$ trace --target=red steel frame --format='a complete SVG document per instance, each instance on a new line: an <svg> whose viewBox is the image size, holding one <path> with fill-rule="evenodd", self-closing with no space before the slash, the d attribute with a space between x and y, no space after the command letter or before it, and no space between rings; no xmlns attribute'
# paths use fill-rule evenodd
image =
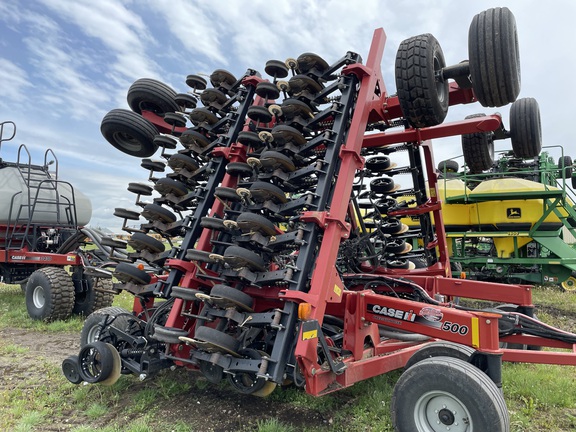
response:
<svg viewBox="0 0 576 432"><path fill-rule="evenodd" d="M455 309L448 303L438 306L378 294L361 286L344 289L345 283L338 273L335 265L340 243L349 236L351 227L346 218L350 207L348 201L334 198L330 204L329 211L303 212L300 221L317 223L324 231L308 293L269 287L264 290L248 287L243 291L254 296L256 310L265 310L288 301L311 304L311 311L306 319L321 323L326 313L344 318L344 335L343 348L352 354L343 360L346 366L338 376L318 363L318 335L309 335L300 330L295 350L295 354L306 381L306 391L314 395L324 394L404 366L412 354L422 346L422 342L409 342L391 339L381 342L377 323L401 330L429 336L429 341L444 340L471 346L484 353L503 355L502 360L541 363L576 365L576 345L534 336L518 335L499 338L497 313L472 312ZM418 207L394 212L390 216L403 216L433 212L437 240L426 247L437 248L439 261L429 268L410 271L374 269L365 266L367 280L381 273L390 277L401 276L424 289L431 297L440 296L449 300L460 297L502 302L532 308L531 286L525 285L510 285L451 278L446 241L430 139L471 133L495 131L502 125L500 115L491 115L420 129L410 129L364 135L368 124L378 121L390 122L402 116L398 98L387 94L380 67L386 38L383 29L376 29L366 64L350 64L343 69L343 74L355 75L361 84L346 142L340 150L341 165L334 188L333 197L351 196L355 172L365 165L360 150L410 142L422 149L431 193L428 202ZM197 276L199 269L196 264L183 260L169 259L165 265L184 271L180 286L197 287L207 283ZM475 98L472 90L449 83L449 105L472 103ZM552 352L500 349L500 341L565 349L565 352ZM246 146L235 144L228 149L215 149L216 156L223 156L233 162L246 160ZM181 313L183 300L177 298L165 326L180 327L185 323ZM173 129L154 113L142 112L143 116L165 133ZM197 249L210 250L211 230L205 229L199 239ZM171 352L173 359L189 357L190 347L181 345ZM217 200L212 208L212 215L223 215L223 204ZM256 86L263 79L252 76L245 79L243 84ZM222 186L235 187L233 176L225 175ZM134 309L141 312L142 304L135 298ZM177 364L193 368L189 363L176 360ZM175 128L176 132L183 132L186 128ZM256 98L255 104L262 104L262 100Z"/></svg>

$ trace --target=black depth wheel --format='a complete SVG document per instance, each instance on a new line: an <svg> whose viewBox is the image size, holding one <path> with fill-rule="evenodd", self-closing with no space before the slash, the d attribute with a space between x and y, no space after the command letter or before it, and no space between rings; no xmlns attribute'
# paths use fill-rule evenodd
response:
<svg viewBox="0 0 576 432"><path fill-rule="evenodd" d="M259 158L263 169L273 171L279 168L286 172L292 172L296 170L294 163L291 158L279 152L275 151L264 151Z"/></svg>
<svg viewBox="0 0 576 432"><path fill-rule="evenodd" d="M466 164L472 174L477 174L490 168L494 162L494 145L492 133L478 132L479 133L468 134L464 134L461 139L464 158ZM467 118L484 117L486 114L476 114L465 117Z"/></svg>
<svg viewBox="0 0 576 432"><path fill-rule="evenodd" d="M253 301L252 297L238 289L222 284L218 284L213 286L210 292L210 297L213 303L224 309L231 307L236 307L246 311L252 311Z"/></svg>
<svg viewBox="0 0 576 432"><path fill-rule="evenodd" d="M113 146L124 153L140 158L152 156L159 147L154 142L154 138L158 133L157 128L150 122L137 113L123 109L114 109L107 113L102 120L100 128L102 134L107 141Z"/></svg>
<svg viewBox="0 0 576 432"><path fill-rule="evenodd" d="M235 390L243 394L253 394L263 389L267 382L264 378L258 378L254 372L238 372L238 373L227 374L228 381ZM262 356L257 350L247 348L239 351L239 355L244 358L254 360L261 360ZM235 365L232 365L232 370Z"/></svg>
<svg viewBox="0 0 576 432"><path fill-rule="evenodd" d="M539 107L537 101L533 98L522 98L513 103L510 110L510 129L512 148L515 156L521 158L532 158L539 155L542 147L542 140L541 121Z"/></svg>
<svg viewBox="0 0 576 432"><path fill-rule="evenodd" d="M154 188L157 192L163 195L171 194L177 197L182 197L188 193L188 189L185 184L177 180L171 178L165 177L166 178L161 178L155 183Z"/></svg>
<svg viewBox="0 0 576 432"><path fill-rule="evenodd" d="M441 356L422 360L404 372L395 385L392 398L392 421L397 432L443 432L449 430L453 432L476 431L509 432L509 416L503 396L500 390L486 374L472 365L457 358Z"/></svg>
<svg viewBox="0 0 576 432"><path fill-rule="evenodd" d="M78 356L79 366L79 373L84 381L91 383L97 383L105 380L112 374L114 367L114 356L110 346L106 343L97 340L96 342L90 343L81 348Z"/></svg>
<svg viewBox="0 0 576 432"><path fill-rule="evenodd" d="M83 380L80 374L79 369L80 367L79 362L79 358L76 354L65 359L62 363L62 371L67 380L74 384L80 384Z"/></svg>
<svg viewBox="0 0 576 432"><path fill-rule="evenodd" d="M265 271L265 261L257 254L244 248L237 246L229 246L225 251L224 256L224 260L233 268L247 267L252 270L259 271Z"/></svg>
<svg viewBox="0 0 576 432"><path fill-rule="evenodd" d="M229 353L236 356L241 343L232 336L210 327L202 326L197 328L195 332L194 339L198 341L197 345L203 350L209 352L214 352Z"/></svg>
<svg viewBox="0 0 576 432"><path fill-rule="evenodd" d="M159 253L164 252L165 248L164 244L160 241L153 237L143 233L134 232L128 241L128 244L136 250L146 250L152 253Z"/></svg>
<svg viewBox="0 0 576 432"><path fill-rule="evenodd" d="M285 203L288 201L286 195L283 190L279 188L279 187L269 183L259 181L259 182L253 182L249 189L253 200L259 203L269 200L277 204Z"/></svg>
<svg viewBox="0 0 576 432"><path fill-rule="evenodd" d="M142 285L146 285L150 283L151 277L148 273L132 264L123 262L119 262L115 269L113 273L116 278L123 282L131 282Z"/></svg>
<svg viewBox="0 0 576 432"><path fill-rule="evenodd" d="M448 81L440 78L440 72L446 65L443 53L439 44L435 37L430 34L424 34L407 39L400 44L396 58L395 69L397 92L402 113L411 126L418 128L437 125L443 123L448 111L449 99L448 95L449 91Z"/></svg>
<svg viewBox="0 0 576 432"><path fill-rule="evenodd" d="M486 10L474 16L469 29L468 44L470 73L474 93L480 104L486 107L498 107L513 102L517 97L520 91L520 65L518 41L515 19L511 11L507 8L498 7Z"/></svg>
<svg viewBox="0 0 576 432"><path fill-rule="evenodd" d="M157 204L147 204L143 209L141 215L145 218L151 221L160 221L166 223L172 223L177 220L176 216L169 210Z"/></svg>
<svg viewBox="0 0 576 432"><path fill-rule="evenodd" d="M271 221L262 215L246 212L239 215L236 221L240 229L245 233L250 232L259 232L265 235L272 236L277 234L276 225Z"/></svg>

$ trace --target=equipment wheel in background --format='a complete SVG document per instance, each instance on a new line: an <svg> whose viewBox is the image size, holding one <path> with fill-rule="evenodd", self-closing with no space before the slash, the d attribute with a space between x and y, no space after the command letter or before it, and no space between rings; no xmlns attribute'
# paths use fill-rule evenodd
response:
<svg viewBox="0 0 576 432"><path fill-rule="evenodd" d="M80 346L82 347L90 343L98 341L109 343L116 344L116 341L108 329L112 326L127 333L130 324L130 320L134 317L129 311L123 308L115 306L109 306L95 311L88 316L84 322L80 336Z"/></svg>
<svg viewBox="0 0 576 432"><path fill-rule="evenodd" d="M567 292L576 292L576 272L573 272L569 278L564 281L560 284L563 290Z"/></svg>
<svg viewBox="0 0 576 432"><path fill-rule="evenodd" d="M423 34L403 41L400 45L397 53L395 67L396 82L398 98L403 115L412 127L419 128L437 125L442 123L447 115L449 103L449 82L441 77L441 71L446 65L442 50L436 38L430 34Z"/></svg>
<svg viewBox="0 0 576 432"><path fill-rule="evenodd" d="M482 172L491 168L494 161L494 143L492 133L479 132L478 133L468 134L464 134L461 139L462 145L462 149L465 162L472 174L477 174ZM482 113L466 116L466 119L479 117L483 117L486 115Z"/></svg>
<svg viewBox="0 0 576 432"><path fill-rule="evenodd" d="M474 16L469 29L468 43L470 74L474 93L480 104L486 107L499 107L515 101L520 92L521 80L520 63L517 30L514 16L508 8L497 7L486 10Z"/></svg>
<svg viewBox="0 0 576 432"><path fill-rule="evenodd" d="M102 134L107 141L113 146L124 153L133 156L142 158L151 156L157 151L158 147L154 142L154 138L159 133L156 127L150 122L137 113L123 109L114 109L107 113L102 120L100 128Z"/></svg>
<svg viewBox="0 0 576 432"><path fill-rule="evenodd" d="M571 179L573 170L572 164L573 162L571 157L569 156L564 156L559 158L558 163L559 174L561 178L567 179Z"/></svg>
<svg viewBox="0 0 576 432"><path fill-rule="evenodd" d="M392 422L397 432L457 432L476 431L509 432L509 416L502 392L486 374L471 364L457 358L441 356L422 360L405 371L395 385L392 398Z"/></svg>
<svg viewBox="0 0 576 432"><path fill-rule="evenodd" d="M442 173L446 172L447 173L457 173L459 169L459 165L457 161L451 160L446 160L438 163L437 169Z"/></svg>
<svg viewBox="0 0 576 432"><path fill-rule="evenodd" d="M142 78L135 81L130 87L127 94L127 100L130 107L134 112L140 114L144 111L150 111L162 117L167 113L178 111L179 107L175 100L176 92L167 85L157 80L146 78Z"/></svg>
<svg viewBox="0 0 576 432"><path fill-rule="evenodd" d="M74 305L72 310L72 314L82 315L86 317L96 310L106 307L111 306L114 299L114 295L112 291L113 284L111 279L95 278L91 276L87 276L82 272L74 271L72 275L72 280L74 287Z"/></svg>
<svg viewBox="0 0 576 432"><path fill-rule="evenodd" d="M47 321L62 320L67 318L71 315L74 305L74 286L71 276L65 271L63 267L45 267L38 270L34 271L28 280L25 293L27 310L29 315L32 319Z"/></svg>
<svg viewBox="0 0 576 432"><path fill-rule="evenodd" d="M512 147L515 156L521 158L532 158L539 155L542 147L542 140L541 121L539 107L537 101L533 98L522 98L513 103L510 110L510 131Z"/></svg>

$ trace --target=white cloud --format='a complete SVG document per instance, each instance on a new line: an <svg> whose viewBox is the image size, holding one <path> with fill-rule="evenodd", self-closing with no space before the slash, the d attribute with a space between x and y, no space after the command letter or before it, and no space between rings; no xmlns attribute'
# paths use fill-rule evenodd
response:
<svg viewBox="0 0 576 432"><path fill-rule="evenodd" d="M3 83L0 87L0 103L5 105L19 101L24 97L24 93L28 88L32 86L28 81L28 75L25 70L9 60L4 58L0 58L0 83Z"/></svg>

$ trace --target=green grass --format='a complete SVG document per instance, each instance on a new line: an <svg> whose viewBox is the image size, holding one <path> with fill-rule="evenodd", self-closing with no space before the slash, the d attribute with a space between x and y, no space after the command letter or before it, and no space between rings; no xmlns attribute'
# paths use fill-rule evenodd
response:
<svg viewBox="0 0 576 432"><path fill-rule="evenodd" d="M169 369L152 379L142 382L133 376L124 376L113 386L72 386L62 375L59 367L38 356L30 375L16 381L8 381L9 385L0 387L0 430L21 431L45 430L42 425L78 432L92 431L117 432L124 431L141 432L204 430L194 429L186 419L186 414L166 416L165 412L185 401L198 400L203 404L214 403L213 418L242 415L241 407L232 414L221 414L216 394L227 394L230 399L222 402L223 406L234 407L235 397L254 404L249 413L263 413L261 418L244 424L240 421L239 431L278 432L308 431L315 432L328 430L345 432L376 431L391 432L390 401L394 385L400 375L398 371L361 382L349 388L320 397L313 397L293 387L279 388L264 401L240 395L234 397L228 384L213 385L197 375L182 369L173 372ZM574 367L536 364L505 364L503 370L504 393L511 419L511 432L567 431L576 429L576 372ZM27 317L23 296L18 286L0 286L0 329L12 327L44 332L79 332L82 325L82 318L72 318L63 322L48 323L34 322ZM540 319L559 321L553 324L562 328L566 322L553 311L569 314L576 312L576 295L565 293L553 288L533 289L534 303L547 309L538 313ZM0 360L34 356L32 351L15 343L4 343L0 338ZM133 297L124 294L115 298L115 305L131 309ZM317 419L304 427L300 417ZM290 412L289 416L282 416L281 412ZM260 404L267 404L260 412ZM14 369L20 365L15 360Z"/></svg>

